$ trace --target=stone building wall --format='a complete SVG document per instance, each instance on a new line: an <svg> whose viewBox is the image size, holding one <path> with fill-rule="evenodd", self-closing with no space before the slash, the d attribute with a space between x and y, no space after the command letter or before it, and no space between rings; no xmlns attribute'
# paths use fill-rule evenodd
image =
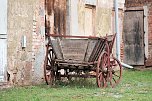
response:
<svg viewBox="0 0 152 101"><path fill-rule="evenodd" d="M63 0L62 2L58 0L46 0L46 15L47 13L46 20L47 27L46 28L49 34L50 33L65 34L63 33L74 35L84 35L85 19L85 11L86 5L95 8L94 15L94 19L95 25L94 23L95 31L93 35L104 36L109 33L112 34L114 31L114 26L112 25L114 20L113 12L114 6L114 0L104 1L106 0L66 0L68 1ZM123 10L125 0L118 0L119 6L119 8ZM77 32L72 30L76 30L77 28ZM85 2L89 2L88 4ZM76 28L73 28L74 27ZM68 32L70 33L67 33Z"/></svg>
<svg viewBox="0 0 152 101"><path fill-rule="evenodd" d="M8 3L8 58L8 62L7 71L10 75L10 79L9 82L14 85L28 85L34 83L39 83L36 81L42 81L43 75L43 69L44 49L45 51L44 44L45 35L44 24L44 1L42 0L9 0ZM26 36L26 47L22 49L22 36Z"/></svg>

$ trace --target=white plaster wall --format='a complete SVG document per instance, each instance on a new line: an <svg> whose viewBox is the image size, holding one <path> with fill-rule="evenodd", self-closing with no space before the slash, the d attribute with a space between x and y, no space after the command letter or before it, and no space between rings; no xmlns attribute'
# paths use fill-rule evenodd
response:
<svg viewBox="0 0 152 101"><path fill-rule="evenodd" d="M7 0L0 0L0 34L6 34L7 32Z"/></svg>
<svg viewBox="0 0 152 101"><path fill-rule="evenodd" d="M112 8L113 6L113 0L98 0L98 6L104 8Z"/></svg>

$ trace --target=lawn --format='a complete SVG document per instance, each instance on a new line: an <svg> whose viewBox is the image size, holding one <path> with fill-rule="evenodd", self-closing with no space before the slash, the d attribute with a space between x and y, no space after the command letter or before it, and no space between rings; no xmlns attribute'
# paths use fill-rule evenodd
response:
<svg viewBox="0 0 152 101"><path fill-rule="evenodd" d="M0 91L0 101L152 101L152 71L142 71L128 70L124 70L123 74L123 78L120 84L114 88L109 88L103 89L97 88L95 82L92 82L93 79L89 80L83 80L70 82L69 84L65 83L59 83L54 87L50 87L44 84L42 85L36 86L20 87L16 87L9 89L5 89Z"/></svg>

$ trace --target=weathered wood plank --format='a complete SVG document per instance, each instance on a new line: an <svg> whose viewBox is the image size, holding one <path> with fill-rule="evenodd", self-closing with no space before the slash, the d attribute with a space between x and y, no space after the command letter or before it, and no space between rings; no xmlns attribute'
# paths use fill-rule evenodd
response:
<svg viewBox="0 0 152 101"><path fill-rule="evenodd" d="M65 39L60 41L62 42L60 43L63 54L64 59L67 60L84 61L84 59L88 43L88 40L86 39L66 39L68 40Z"/></svg>
<svg viewBox="0 0 152 101"><path fill-rule="evenodd" d="M127 11L129 12L125 12L124 23L124 38L123 36L124 40L124 62L131 65L144 65L144 36L143 31L144 33L143 28L143 11Z"/></svg>

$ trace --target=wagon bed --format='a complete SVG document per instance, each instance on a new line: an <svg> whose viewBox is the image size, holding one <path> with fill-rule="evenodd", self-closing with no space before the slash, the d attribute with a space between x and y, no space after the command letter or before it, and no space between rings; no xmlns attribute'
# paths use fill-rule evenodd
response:
<svg viewBox="0 0 152 101"><path fill-rule="evenodd" d="M112 49L114 42L115 38L115 34L104 37L97 37L77 36L73 36L55 35L53 34L49 36L49 41L46 47L46 55L45 59L44 68L45 79L47 84L53 84L55 80L59 79L62 77L66 77L69 79L73 77L96 77L96 79L98 87L107 87L109 83L113 88L116 84L118 84L121 78L122 72L122 68L120 63L117 59L113 57L112 53ZM90 72L94 72L94 74L89 74ZM61 73L61 70L65 72Z"/></svg>

